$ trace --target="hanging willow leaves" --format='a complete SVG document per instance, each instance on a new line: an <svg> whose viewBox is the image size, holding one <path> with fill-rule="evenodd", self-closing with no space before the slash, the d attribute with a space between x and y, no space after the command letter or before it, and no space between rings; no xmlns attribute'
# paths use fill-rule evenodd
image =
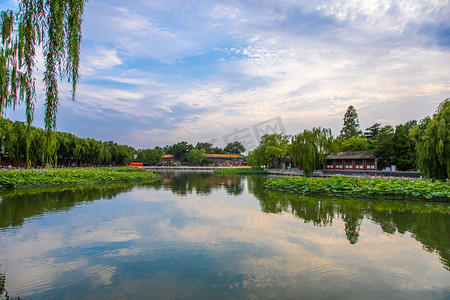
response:
<svg viewBox="0 0 450 300"><path fill-rule="evenodd" d="M324 161L329 153L332 142L332 138L331 129L313 128L313 131L304 130L304 132L293 137L289 152L292 162L296 165L301 166L305 174L309 174L313 171L322 167Z"/></svg>
<svg viewBox="0 0 450 300"><path fill-rule="evenodd" d="M32 123L34 115L34 103L36 99L34 72L35 65L36 48L42 47L45 61L44 80L46 94L45 105L45 129L50 133L56 129L56 118L59 101L58 94L58 80L66 78L72 85L72 99L75 99L76 86L78 81L79 55L80 51L82 17L86 0L20 0L18 13L10 11L1 12L1 29L2 41L0 53L0 112L2 116L7 108L14 108L18 105L26 104L26 115L28 126ZM47 151L48 157L52 157L52 146Z"/></svg>
<svg viewBox="0 0 450 300"><path fill-rule="evenodd" d="M412 129L410 133L416 144L417 162L419 169L423 172L426 177L444 180L450 177L450 97L441 103L432 118L428 117L422 120L419 125Z"/></svg>

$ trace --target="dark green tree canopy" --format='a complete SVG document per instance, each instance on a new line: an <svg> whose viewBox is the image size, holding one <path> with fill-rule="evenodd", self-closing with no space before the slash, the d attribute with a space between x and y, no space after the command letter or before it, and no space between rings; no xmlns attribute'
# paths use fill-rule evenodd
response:
<svg viewBox="0 0 450 300"><path fill-rule="evenodd" d="M154 149L141 149L137 151L136 161L145 163L149 163L153 165L160 163L162 159L163 154L163 150L159 147L155 147Z"/></svg>
<svg viewBox="0 0 450 300"><path fill-rule="evenodd" d="M226 153L238 155L243 153L245 152L245 148L242 144L242 143L238 141L236 141L228 143L224 149Z"/></svg>
<svg viewBox="0 0 450 300"><path fill-rule="evenodd" d="M174 156L181 161L186 161L188 160L187 156L190 150L194 148L192 144L188 144L186 141L182 141L171 146L166 146L163 151L167 154L175 155Z"/></svg>
<svg viewBox="0 0 450 300"><path fill-rule="evenodd" d="M199 149L203 149L207 152L205 153L212 153L213 145L212 143L206 142L197 142L196 146L195 147L195 148Z"/></svg>
<svg viewBox="0 0 450 300"><path fill-rule="evenodd" d="M450 97L441 103L432 118L428 117L424 119L410 131L410 133L416 144L417 161L419 169L423 172L426 177L444 180L450 177Z"/></svg>
<svg viewBox="0 0 450 300"><path fill-rule="evenodd" d="M48 132L56 130L56 117L59 100L58 95L58 78L67 78L72 84L72 96L74 100L78 75L82 17L86 0L19 0L19 12L6 11L1 13L0 21L2 30L2 42L0 52L0 112L3 113L6 108L26 103L27 124L33 122L35 95L35 80L34 76L36 48L42 47L45 61L44 82L46 91L45 108L45 127Z"/></svg>
<svg viewBox="0 0 450 300"><path fill-rule="evenodd" d="M375 139L380 131L381 125L380 123L376 123L370 127L366 128L364 134L364 136L368 139Z"/></svg>
<svg viewBox="0 0 450 300"><path fill-rule="evenodd" d="M343 127L340 133L340 137L344 139L351 137L357 137L361 136L362 132L361 133L358 117L358 115L355 108L351 105L350 105L347 110L344 116L344 120Z"/></svg>

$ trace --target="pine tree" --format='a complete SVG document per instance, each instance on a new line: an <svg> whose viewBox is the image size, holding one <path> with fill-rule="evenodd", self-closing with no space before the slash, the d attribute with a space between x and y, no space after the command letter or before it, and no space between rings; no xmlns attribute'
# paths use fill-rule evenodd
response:
<svg viewBox="0 0 450 300"><path fill-rule="evenodd" d="M370 127L369 127L365 129L364 136L368 139L376 139L376 138L379 133L381 128L381 124L379 123L375 123L375 124Z"/></svg>
<svg viewBox="0 0 450 300"><path fill-rule="evenodd" d="M358 137L362 135L360 128L358 117L358 115L355 108L351 105L350 105L347 110L344 116L344 123L340 133L340 138L344 139L352 137Z"/></svg>

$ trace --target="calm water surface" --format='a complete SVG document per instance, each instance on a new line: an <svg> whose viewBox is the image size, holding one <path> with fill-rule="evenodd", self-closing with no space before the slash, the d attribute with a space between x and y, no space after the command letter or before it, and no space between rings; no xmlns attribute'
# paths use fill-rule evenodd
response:
<svg viewBox="0 0 450 300"><path fill-rule="evenodd" d="M94 186L47 190L12 191L2 193L0 203L0 299L6 295L28 299L304 299L450 299L450 217L448 204L424 204L415 202L385 201L304 197L268 192L261 188L264 177L215 176L209 173L166 173L161 181L154 183L107 186Z"/></svg>

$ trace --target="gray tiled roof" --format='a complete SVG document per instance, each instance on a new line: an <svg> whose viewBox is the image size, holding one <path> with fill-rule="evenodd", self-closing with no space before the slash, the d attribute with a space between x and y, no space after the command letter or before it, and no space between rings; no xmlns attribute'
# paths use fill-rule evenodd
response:
<svg viewBox="0 0 450 300"><path fill-rule="evenodd" d="M375 159L376 155L375 151L355 151L353 152L333 152L326 158L329 159Z"/></svg>

